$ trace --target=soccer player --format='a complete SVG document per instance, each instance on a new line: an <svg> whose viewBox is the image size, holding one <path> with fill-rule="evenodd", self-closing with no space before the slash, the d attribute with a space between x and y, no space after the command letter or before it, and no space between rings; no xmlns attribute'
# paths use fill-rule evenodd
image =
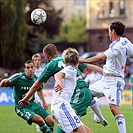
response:
<svg viewBox="0 0 133 133"><path fill-rule="evenodd" d="M73 48L69 48L65 50L64 49L63 56L66 66L63 69L54 75L55 79L55 84L54 88L60 89L62 89L62 91L57 91L57 93L55 89L53 91L53 100L51 106L51 110L53 117L57 123L65 132L66 133L75 133L73 132L82 133L92 133L92 131L88 128L82 124L79 118L76 114L72 108L70 104L71 97L73 94L74 90L76 86L76 78L77 72L76 68L78 64L78 60L79 58L77 50Z"/></svg>
<svg viewBox="0 0 133 133"><path fill-rule="evenodd" d="M40 54L38 53L34 54L33 53L32 59L34 63L35 67L35 74L38 78L39 77L43 70L43 68L41 66L42 59ZM40 91L36 91L38 92L35 92L35 102L36 102L42 106L47 110L48 108L48 104L44 104L43 106L43 103L40 97L42 97L40 95ZM36 128L39 133L40 129L40 128L38 124L36 124ZM41 95L43 95L42 93Z"/></svg>
<svg viewBox="0 0 133 133"><path fill-rule="evenodd" d="M124 34L125 29L125 25L119 20L114 20L110 25L108 30L110 39L112 43L109 46L109 47L103 54L99 55L89 58L81 60L80 59L80 63L94 63L106 60L106 64L103 67L103 78L92 85L88 86L91 91L93 96L95 96L100 97L105 95L109 104L110 109L115 118L116 123L119 131L119 133L126 133L126 124L124 116L121 112L120 110L121 94L123 90L125 85L124 76L124 71L128 54L129 54L133 55L133 44L126 38L121 36Z"/></svg>
<svg viewBox="0 0 133 133"><path fill-rule="evenodd" d="M75 109L78 116L82 116L86 114L87 110L87 108L90 104L90 106L95 113L96 113L99 118L100 116L101 124L105 126L107 125L107 123L102 115L100 110L95 100L92 99L92 96L90 90L88 89L88 85L83 79L81 75L81 71L82 71L87 67L95 71L98 69L100 69L99 71L102 71L101 68L97 66L89 64L88 65L84 64L82 64L82 65L77 68L79 68L77 71L77 85L74 91L74 95L72 96L71 103L72 107ZM23 102L21 103L27 104L27 101L31 95L37 91L39 87L42 83L47 83L47 82L51 76L55 76L53 75L58 72L65 67L64 61L62 57L60 56L58 56L58 52L56 46L53 44L47 44L43 49L43 53L45 57L48 62L48 63L45 67L42 73L39 77L38 79L33 85L30 90L25 97L21 100L20 99L20 103ZM60 128L58 131L59 132Z"/></svg>
<svg viewBox="0 0 133 133"><path fill-rule="evenodd" d="M45 109L41 106L35 102L34 101L34 95L31 96L28 102L29 104L30 105L20 106L18 103L18 101L22 99L26 94L29 90L30 88L37 79L37 77L35 74L34 76L35 68L34 64L32 60L29 60L24 63L24 72L22 72L15 74L9 78L3 79L0 83L0 87L5 86L9 86L14 88L14 93L15 107L15 111L17 114L19 116L25 120L30 126L33 122L39 125L42 132L45 133L52 133L51 128L52 130L54 125L54 121L53 119ZM44 98L42 98L43 104L47 104ZM40 86L38 90L39 91L41 92L42 87Z"/></svg>

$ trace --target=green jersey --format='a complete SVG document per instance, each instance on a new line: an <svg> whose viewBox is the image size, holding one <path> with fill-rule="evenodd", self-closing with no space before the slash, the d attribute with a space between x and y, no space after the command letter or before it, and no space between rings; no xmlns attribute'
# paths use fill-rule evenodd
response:
<svg viewBox="0 0 133 133"><path fill-rule="evenodd" d="M78 116L82 116L86 115L88 106L90 106L90 104L92 100L92 95L88 87L90 86L84 81L84 79L82 77L81 72L83 72L87 66L86 64L82 64L78 67L77 72L77 80L76 87L74 91L73 96L71 98L71 102L70 100L71 107L75 109L76 111L76 113Z"/></svg>
<svg viewBox="0 0 133 133"><path fill-rule="evenodd" d="M88 87L89 86L84 80L81 74L81 72L83 72L87 66L86 64L83 64L79 65L79 66L77 70L77 79L76 88Z"/></svg>
<svg viewBox="0 0 133 133"><path fill-rule="evenodd" d="M26 94L29 90L30 88L37 79L37 76L35 75L34 74L33 78L29 78L24 74L26 73L23 72L15 74L14 75L10 77L11 82L7 83L6 86L9 86L14 88L14 94L15 106L19 106L18 103L18 101L22 99ZM28 100L30 101L34 101L34 96L33 96ZM42 85L41 87L37 90L41 90L42 89Z"/></svg>
<svg viewBox="0 0 133 133"><path fill-rule="evenodd" d="M38 80L42 82L46 83L51 76L55 76L53 75L58 72L64 68L65 66L63 58L60 56L56 56L54 57L50 60L50 61L45 67L43 71L39 77Z"/></svg>

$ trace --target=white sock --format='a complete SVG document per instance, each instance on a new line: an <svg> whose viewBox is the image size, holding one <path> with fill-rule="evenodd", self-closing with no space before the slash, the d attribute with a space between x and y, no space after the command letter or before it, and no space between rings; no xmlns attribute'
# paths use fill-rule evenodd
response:
<svg viewBox="0 0 133 133"><path fill-rule="evenodd" d="M126 133L126 124L124 116L121 114L120 114L116 116L115 119L119 132L120 133Z"/></svg>
<svg viewBox="0 0 133 133"><path fill-rule="evenodd" d="M96 101L96 100L93 99L90 105L90 107L97 116L99 117L100 121L101 121L105 120L99 107Z"/></svg>

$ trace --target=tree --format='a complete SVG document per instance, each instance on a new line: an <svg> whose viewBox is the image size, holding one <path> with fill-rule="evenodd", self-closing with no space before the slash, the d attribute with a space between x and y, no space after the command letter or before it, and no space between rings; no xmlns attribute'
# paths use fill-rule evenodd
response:
<svg viewBox="0 0 133 133"><path fill-rule="evenodd" d="M62 13L62 9L56 11L51 2L51 0L37 0L35 1L31 0L27 0L27 5L29 10L27 11L26 15L26 19L27 23L29 26L28 34L27 36L27 40L26 40L28 45L27 45L26 49L27 55L31 56L33 53L37 52L42 51L43 46L49 42L53 42L50 40L54 40L55 35L58 35L59 33L61 24L63 20L62 16L61 18ZM37 8L41 8L45 10L47 14L47 18L44 24L40 25L37 25L33 24L30 18L31 12Z"/></svg>
<svg viewBox="0 0 133 133"><path fill-rule="evenodd" d="M22 65L25 60L31 58L31 55L36 52L38 52L43 49L41 48L44 46L44 42L48 42L50 40L54 39L54 36L58 34L59 32L60 25L63 20L61 16L62 10L62 9L56 11L54 7L52 5L50 0L1 0L0 5L1 3L1 16L0 20L1 26L1 33L0 56L0 66L2 66L5 68L14 69L18 69L23 66ZM31 12L36 8L41 8L45 10L48 16L47 20L46 21L43 25L38 26L32 23L30 17Z"/></svg>
<svg viewBox="0 0 133 133"><path fill-rule="evenodd" d="M87 34L85 32L86 21L85 17L79 16L73 16L67 20L66 23L61 26L59 37L62 41L73 42L78 43L87 42Z"/></svg>
<svg viewBox="0 0 133 133"><path fill-rule="evenodd" d="M23 62L25 58L25 52L24 54L25 44L25 39L27 31L25 19L25 0L5 0L7 1L2 1L0 2L1 6L1 20L0 18L1 26L1 43L0 47L1 51L0 56L0 65L5 67L3 68L18 69L19 69Z"/></svg>

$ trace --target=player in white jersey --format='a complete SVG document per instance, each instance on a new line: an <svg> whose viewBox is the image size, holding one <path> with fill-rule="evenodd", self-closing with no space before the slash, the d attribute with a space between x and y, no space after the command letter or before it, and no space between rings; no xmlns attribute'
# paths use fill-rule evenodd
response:
<svg viewBox="0 0 133 133"><path fill-rule="evenodd" d="M71 98L73 94L74 90L76 86L76 80L77 72L76 68L78 63L78 59L79 59L77 50L72 48L68 48L63 52L63 56L66 66L60 71L54 75L55 79L55 86L53 92L53 100L51 106L51 110L53 117L65 133L74 133L72 132L81 133L92 133L92 131L84 125L82 123L79 118L74 111L71 106L70 103ZM61 93L60 91L57 92L54 90L58 88L60 88L62 89Z"/></svg>
<svg viewBox="0 0 133 133"><path fill-rule="evenodd" d="M41 60L41 55L38 53L34 54L33 53L32 59L34 62L35 68L36 66L35 70L35 74L38 78L40 76L43 70L43 68L41 66L42 58ZM39 104L45 108L47 111L48 107L48 103L47 105L45 101L45 104L43 104L42 98L39 97L42 96L38 93L41 93L37 91L36 93L35 91L35 102ZM40 131L40 127L36 124L36 130L39 131Z"/></svg>
<svg viewBox="0 0 133 133"><path fill-rule="evenodd" d="M115 118L116 123L119 131L119 133L126 133L126 124L124 116L121 112L120 109L121 98L121 94L123 90L125 85L124 76L124 71L128 54L133 55L133 44L126 38L122 37L123 33L124 35L125 26L122 22L118 20L114 20L109 27L108 32L109 30L109 36L112 43L109 46L109 47L103 54L89 58L81 60L80 59L80 63L84 63L84 62L88 63L92 63L99 62L105 60L106 60L106 64L103 67L103 76L101 80L89 86L89 88L91 91L93 96L95 96L100 97L105 95L109 104L110 109Z"/></svg>

